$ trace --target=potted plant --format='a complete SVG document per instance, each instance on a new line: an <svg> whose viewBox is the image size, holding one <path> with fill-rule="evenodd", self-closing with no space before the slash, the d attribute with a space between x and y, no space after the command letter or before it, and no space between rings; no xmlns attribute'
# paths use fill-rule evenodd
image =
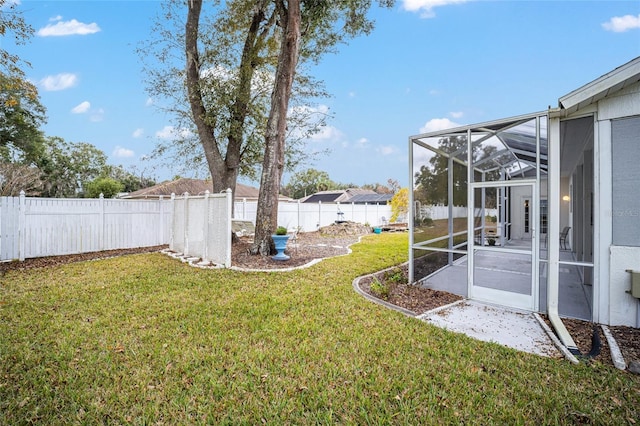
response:
<svg viewBox="0 0 640 426"><path fill-rule="evenodd" d="M286 228L282 226L278 226L272 238L274 242L277 253L272 259L284 261L285 260L289 260L290 258L288 255L284 254L289 236Z"/></svg>

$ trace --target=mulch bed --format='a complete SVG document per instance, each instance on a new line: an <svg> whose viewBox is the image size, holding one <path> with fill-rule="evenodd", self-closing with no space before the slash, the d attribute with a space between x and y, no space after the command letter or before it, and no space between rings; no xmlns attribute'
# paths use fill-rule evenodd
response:
<svg viewBox="0 0 640 426"><path fill-rule="evenodd" d="M315 260L342 255L349 254L349 246L359 241L359 235L333 235L318 231L298 234L295 238L290 238L285 253L291 257L287 261L274 260L269 256L251 255L249 251L254 237L240 237L232 246L232 266L244 269L273 270L290 268L303 266Z"/></svg>
<svg viewBox="0 0 640 426"><path fill-rule="evenodd" d="M63 255L59 256L54 256L26 259L23 261L0 262L0 277L8 270L24 270L38 268L56 266L76 262L101 259L126 255L143 253L156 252L168 248L167 244L157 246L126 249L111 250L78 254Z"/></svg>

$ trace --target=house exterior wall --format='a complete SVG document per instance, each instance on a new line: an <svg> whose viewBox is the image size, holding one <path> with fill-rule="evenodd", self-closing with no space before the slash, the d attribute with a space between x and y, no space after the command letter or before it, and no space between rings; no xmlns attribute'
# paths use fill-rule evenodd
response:
<svg viewBox="0 0 640 426"><path fill-rule="evenodd" d="M621 325L640 327L640 302L625 291L630 289L630 274L625 270L629 269L640 270L640 247L617 246L613 244L612 232L615 208L611 194L613 185L612 147L615 142L612 135L612 120L629 117L640 116L640 82L598 102L597 110L596 149L595 157L596 193L594 207L597 221L595 245L597 276L599 282L594 290L594 321L611 325ZM640 197L640 192L635 191L628 196Z"/></svg>

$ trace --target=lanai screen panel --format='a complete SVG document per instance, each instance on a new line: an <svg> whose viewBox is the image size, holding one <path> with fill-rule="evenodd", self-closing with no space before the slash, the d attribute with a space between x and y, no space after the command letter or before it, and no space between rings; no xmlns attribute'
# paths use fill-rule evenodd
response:
<svg viewBox="0 0 640 426"><path fill-rule="evenodd" d="M466 252L467 236L467 168L462 159L466 157L467 148L466 135L454 135L442 137L425 139L413 149L413 163L412 167L413 185L413 213L414 269L416 277L422 278L443 267L452 263Z"/></svg>
<svg viewBox="0 0 640 426"><path fill-rule="evenodd" d="M514 179L534 179L546 176L547 161L545 112L509 119L415 136L411 138L413 187L412 200L414 204L413 217L412 242L413 281L420 281L430 269L424 267L425 259L439 255L439 264L451 269L464 263L464 256L468 254L468 237L472 234L475 246L483 246L494 243L497 236L505 233L509 210L507 205L508 195L496 188L476 188L473 195L474 205L468 207L468 163L471 156L472 176L474 182L510 181ZM446 219L440 216L429 215L430 206L434 203L446 208L449 214ZM535 117L542 117L539 130ZM466 232L469 225L473 225L473 233ZM466 281L466 273L457 277ZM457 208L464 207L464 213Z"/></svg>

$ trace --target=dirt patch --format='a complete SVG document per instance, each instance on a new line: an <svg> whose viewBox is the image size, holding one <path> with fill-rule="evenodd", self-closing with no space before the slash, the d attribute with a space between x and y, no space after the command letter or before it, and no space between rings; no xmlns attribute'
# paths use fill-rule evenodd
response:
<svg viewBox="0 0 640 426"><path fill-rule="evenodd" d="M158 246L136 248L112 250L86 253L44 257L28 259L21 261L0 262L0 277L5 271L12 270L22 270L54 266L76 262L107 258L133 254L156 252L169 247L166 245L160 245Z"/></svg>
<svg viewBox="0 0 640 426"><path fill-rule="evenodd" d="M269 270L290 268L303 266L314 260L348 254L349 246L357 242L362 234L355 234L351 235L345 234L336 235L326 234L317 231L315 232L301 233L289 239L285 253L291 257L285 261L274 260L269 256L251 255L249 250L253 241L253 236L241 237L232 245L232 266L247 269L264 269Z"/></svg>

